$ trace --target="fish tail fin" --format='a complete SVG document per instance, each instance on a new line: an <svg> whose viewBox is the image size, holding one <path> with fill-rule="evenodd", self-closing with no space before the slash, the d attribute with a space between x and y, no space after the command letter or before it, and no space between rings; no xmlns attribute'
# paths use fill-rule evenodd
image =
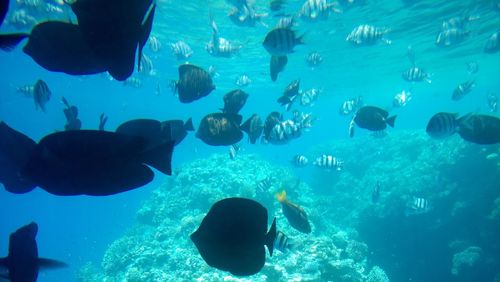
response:
<svg viewBox="0 0 500 282"><path fill-rule="evenodd" d="M172 92L174 95L175 96L177 92L178 88L178 81L174 80L171 80L169 84L170 87Z"/></svg>
<svg viewBox="0 0 500 282"><path fill-rule="evenodd" d="M389 117L386 121L386 122L389 126L394 127L395 120L397 116L395 115L396 116Z"/></svg>
<svg viewBox="0 0 500 282"><path fill-rule="evenodd" d="M273 255L274 245L275 240L277 235L276 224L276 217L275 219L274 217L273 222L269 231L266 235L266 240L265 244L268 248L271 257Z"/></svg>
<svg viewBox="0 0 500 282"><path fill-rule="evenodd" d="M161 144L143 152L141 156L141 160L146 164L151 166L163 173L167 175L171 175L172 171L171 167L171 163L174 146L175 142L165 142Z"/></svg>
<svg viewBox="0 0 500 282"><path fill-rule="evenodd" d="M43 258L38 258L38 266L42 269L52 269L65 268L69 266L69 265L61 261L51 259Z"/></svg>
<svg viewBox="0 0 500 282"><path fill-rule="evenodd" d="M194 131L194 127L192 122L192 118L189 118L184 124L184 129L187 131Z"/></svg>
<svg viewBox="0 0 500 282"><path fill-rule="evenodd" d="M282 192L277 192L275 195L276 199L281 203L285 201L286 201L286 191L284 190L280 191Z"/></svg>
<svg viewBox="0 0 500 282"><path fill-rule="evenodd" d="M28 35L30 34L22 33L15 33L11 34L8 34L0 35L0 49L4 51L9 52L13 50L22 40L30 36Z"/></svg>
<svg viewBox="0 0 500 282"><path fill-rule="evenodd" d="M296 44L298 45L302 45L306 44L304 42L304 38L306 34L305 33L301 35L296 39Z"/></svg>
<svg viewBox="0 0 500 282"><path fill-rule="evenodd" d="M251 117L245 121L240 127L240 129L248 134L249 134L250 130L250 125L252 117Z"/></svg>

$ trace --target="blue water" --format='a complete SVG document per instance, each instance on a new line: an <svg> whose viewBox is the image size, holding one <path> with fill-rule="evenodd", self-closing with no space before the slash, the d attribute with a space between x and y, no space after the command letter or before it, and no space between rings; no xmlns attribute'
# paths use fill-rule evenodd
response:
<svg viewBox="0 0 500 282"><path fill-rule="evenodd" d="M100 114L104 112L109 117L107 128L113 129L126 120L137 118L149 118L163 120L192 118L196 128L203 116L222 108L222 95L237 87L234 83L237 77L244 74L252 78L252 83L244 90L251 95L241 113L245 118L256 112L264 117L271 111L284 111L276 101L288 83L300 77L302 89L319 88L324 89L314 107L303 110L318 116L313 128L298 139L282 146L244 144L244 151L254 153L278 165L287 165L292 156L333 140L348 139L349 117L340 116L337 111L344 100L362 95L366 104L389 108L394 95L404 89L412 89L413 99L403 108L390 110L398 116L395 129L389 129L389 133L406 130L423 131L430 117L438 111L489 113L485 98L489 92L500 94L500 53L486 55L482 50L488 37L500 28L500 13L493 8L494 1L407 1L371 1L345 9L342 14L331 14L327 20L311 23L298 20L297 32L304 35L305 44L295 48L284 71L274 84L269 77L269 56L261 45L264 36L274 25L278 18L271 16L264 19L265 26L258 24L253 28L237 27L226 17L231 6L224 1L174 1L160 0L152 34L164 45L158 54L146 48L145 53L152 58L157 75L152 77L139 76L143 81L143 87L136 89L108 79L103 75L77 77L46 71L25 55L20 47L10 53L0 52L0 120L36 140L64 127L63 105L59 101L63 95L70 103L79 107L79 116L85 129L97 129ZM6 254L9 233L32 220L41 226L37 237L41 256L59 259L71 264L68 269L41 273L39 281L75 281L74 274L87 260L99 264L105 249L134 222L136 211L154 188L164 182L167 177L157 173L153 182L139 189L110 197L55 197L38 188L25 195L13 195L0 188L0 255ZM194 55L187 61L206 68L213 64L220 76L214 79L217 89L208 96L191 104L181 104L169 89L169 82L176 79L179 62L172 56L168 44L183 39L194 51ZM440 48L433 44L444 20L466 14L480 17L468 25L470 36L456 46ZM238 55L232 58L213 58L205 50L205 45L210 39L209 12L213 14L222 37L241 43L243 47ZM196 139L191 132L180 146L176 147L173 160L173 168L195 159L206 157L213 153L227 153L227 147L211 147ZM380 42L373 46L354 47L344 40L351 30L361 24L369 24L390 29L385 37L393 41L390 45ZM53 93L46 112L36 111L33 101L16 92L17 87L34 83L38 78L46 81ZM401 78L401 73L411 66L406 54L409 44L415 52L417 65L432 74L432 83L408 83ZM469 95L457 102L451 100L451 93L458 84L474 78L477 85ZM311 69L305 64L305 56L312 51L318 51L325 61L317 68ZM302 2L289 0L285 12L292 13L299 10ZM473 75L468 74L466 67L467 62L478 62L479 72ZM268 12L268 1L255 0L257 11ZM5 23L0 30L4 32L16 30ZM358 129L355 139L370 133ZM158 83L161 89L161 95L155 95ZM11 13L16 10L15 4L11 3ZM51 18L51 13L38 18ZM57 14L52 17L65 18Z"/></svg>

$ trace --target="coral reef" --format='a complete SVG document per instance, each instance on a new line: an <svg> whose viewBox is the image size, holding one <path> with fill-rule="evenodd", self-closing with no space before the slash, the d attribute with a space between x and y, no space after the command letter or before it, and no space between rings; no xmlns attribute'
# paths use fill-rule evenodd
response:
<svg viewBox="0 0 500 282"><path fill-rule="evenodd" d="M471 246L466 249L462 251L457 253L453 256L451 273L454 275L459 275L464 269L473 267L477 263L481 257L482 249L476 246Z"/></svg>

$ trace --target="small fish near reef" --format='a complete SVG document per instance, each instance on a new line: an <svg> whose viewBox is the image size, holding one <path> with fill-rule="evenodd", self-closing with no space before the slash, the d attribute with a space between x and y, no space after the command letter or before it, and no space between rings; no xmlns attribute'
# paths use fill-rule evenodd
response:
<svg viewBox="0 0 500 282"><path fill-rule="evenodd" d="M292 158L291 162L294 166L298 168L302 168L308 165L309 161L307 157L303 155L296 155Z"/></svg>
<svg viewBox="0 0 500 282"><path fill-rule="evenodd" d="M274 249L278 250L283 253L284 253L292 249L293 247L293 243L292 245L291 241L287 235L280 231L277 231L276 238L274 244Z"/></svg>
<svg viewBox="0 0 500 282"><path fill-rule="evenodd" d="M210 94L215 88L215 86L209 73L203 69L197 66L189 64L183 64L178 67L179 76L179 80L174 83L174 90L178 93L179 99L181 103L190 103L194 101L204 97Z"/></svg>
<svg viewBox="0 0 500 282"><path fill-rule="evenodd" d="M324 154L318 157L317 157L313 163L314 166L330 170L333 169L339 171L343 170L344 166L344 162L338 158L335 157L331 155Z"/></svg>
<svg viewBox="0 0 500 282"><path fill-rule="evenodd" d="M7 274L1 277L14 282L33 282L37 281L38 275L40 270L63 268L69 267L66 263L51 259L43 258L39 258L38 249L36 238L38 231L38 227L37 223L33 222L24 226L23 226L10 234L8 252L8 256L4 258L0 258L0 268L4 268L7 270Z"/></svg>
<svg viewBox="0 0 500 282"><path fill-rule="evenodd" d="M346 116L351 114L357 111L363 104L363 99L361 96L357 96L359 97L349 99L344 101L340 107L339 110L340 115Z"/></svg>
<svg viewBox="0 0 500 282"><path fill-rule="evenodd" d="M304 44L302 36L297 36L294 30L284 28L275 28L268 33L265 38L263 44L264 47L270 55L275 56L285 56L295 51L293 50L295 46Z"/></svg>
<svg viewBox="0 0 500 282"><path fill-rule="evenodd" d="M323 58L320 53L315 51L310 53L306 56L306 62L309 67L313 68L317 67L323 62Z"/></svg>
<svg viewBox="0 0 500 282"><path fill-rule="evenodd" d="M204 261L210 266L237 276L249 276L257 273L261 270L265 263L266 258L264 246L267 246L270 256L272 256L277 235L276 226L276 220L275 218L268 232L268 213L266 208L259 203L253 200L242 198L226 198L215 203L210 209L202 221L199 227L190 237Z"/></svg>
<svg viewBox="0 0 500 282"><path fill-rule="evenodd" d="M177 41L177 42L170 44L171 51L174 56L175 56L177 60L185 60L192 56L193 54L194 53L189 45L183 41Z"/></svg>
<svg viewBox="0 0 500 282"><path fill-rule="evenodd" d="M487 97L487 102L488 108L490 112L497 112L498 108L498 105L499 99L497 95L492 93L489 93Z"/></svg>
<svg viewBox="0 0 500 282"><path fill-rule="evenodd" d="M389 117L389 113L386 111L380 108L372 106L364 106L357 111L353 119L357 126L371 131L378 131L385 130L387 126L394 127L394 123L396 118L396 116Z"/></svg>
<svg viewBox="0 0 500 282"><path fill-rule="evenodd" d="M213 113L205 116L200 123L196 136L198 138L202 140L205 144L213 146L229 146L239 142L243 138L243 134L240 128L242 118L240 115L223 113Z"/></svg>
<svg viewBox="0 0 500 282"><path fill-rule="evenodd" d="M402 90L401 92L396 94L393 98L393 107L397 108L406 106L406 105L412 98L412 93L413 92L409 91Z"/></svg>
<svg viewBox="0 0 500 282"><path fill-rule="evenodd" d="M232 160L236 159L237 155L241 148L238 144L234 144L230 146L229 151L229 156L231 160Z"/></svg>
<svg viewBox="0 0 500 282"><path fill-rule="evenodd" d="M281 203L282 211L291 226L298 231L306 234L311 233L311 227L306 213L303 208L294 203L289 201L286 196L286 191L281 191L275 195L277 200Z"/></svg>
<svg viewBox="0 0 500 282"><path fill-rule="evenodd" d="M454 101L458 101L460 100L472 91L472 90L476 85L474 80L470 80L468 81L467 81L458 85L454 90L452 94L452 100Z"/></svg>
<svg viewBox="0 0 500 282"><path fill-rule="evenodd" d="M427 199L419 197L414 197L408 204L405 211L405 215L408 216L412 216L424 214L430 211L431 207Z"/></svg>

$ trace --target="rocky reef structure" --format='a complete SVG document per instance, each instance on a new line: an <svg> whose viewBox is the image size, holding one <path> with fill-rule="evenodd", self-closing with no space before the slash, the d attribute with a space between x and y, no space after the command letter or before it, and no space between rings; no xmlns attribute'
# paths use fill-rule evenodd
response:
<svg viewBox="0 0 500 282"><path fill-rule="evenodd" d="M78 281L85 282L103 281L107 282L122 281L134 282L143 281L347 281L359 281L382 282L389 281L383 270L379 267L369 268L366 259L368 248L366 244L355 240L357 234L344 231L332 225L327 229L315 229L311 235L303 235L291 228L281 213L280 205L274 198L274 193L283 188L294 187L296 191L290 191L295 201L307 209L312 224L320 220L320 214L314 211L314 197L309 186L305 183L299 182L289 169L274 166L254 155L241 154L233 162L225 155L214 155L210 158L196 160L181 167L169 181L154 191L152 197L137 211L137 224L122 237L116 240L105 253L100 267L90 264L85 265L78 274ZM238 196L256 199L268 208L270 215L278 217L278 228L287 234L293 242L293 249L282 253L276 250L273 257L268 257L266 264L260 273L248 278L238 278L210 267L204 262L189 238L213 203L223 198L232 196ZM267 185L258 185L264 179L269 179Z"/></svg>

